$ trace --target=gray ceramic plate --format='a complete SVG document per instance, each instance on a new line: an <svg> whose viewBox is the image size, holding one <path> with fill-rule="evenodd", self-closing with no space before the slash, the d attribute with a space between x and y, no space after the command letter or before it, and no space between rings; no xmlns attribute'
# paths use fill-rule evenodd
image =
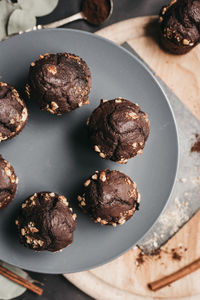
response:
<svg viewBox="0 0 200 300"><path fill-rule="evenodd" d="M0 44L0 80L8 82L23 92L30 62L35 61L40 54L48 52L69 52L77 54L85 60L91 69L93 83L90 98L90 105L85 106L63 116L57 117L41 111L35 103L27 102L30 115L27 125L21 134L12 140L0 143L0 153L13 164L20 181L16 198L5 210L0 212L0 259L9 263L29 270L47 273L62 273L82 271L106 263L118 256L138 242L153 224L161 213L170 195L176 175L178 156L177 132L172 111L164 93L155 78L137 58L122 48L100 37L82 31L55 29L28 33L14 37ZM112 99L119 96L124 97L140 104L143 110L148 113L151 124L151 132L143 154L129 161L127 165L121 165L100 159L89 146L85 123L90 114L99 104L100 98ZM54 191L66 195L78 216L78 222L73 244L61 252L53 254L46 251L39 253L31 251L19 244L14 221L16 214L21 202L32 193L44 190ZM125 225L116 227L94 224L87 216L83 215L77 206L76 197L82 183L96 170L100 170L106 167L119 170L129 175L137 184L142 197L140 209Z"/></svg>

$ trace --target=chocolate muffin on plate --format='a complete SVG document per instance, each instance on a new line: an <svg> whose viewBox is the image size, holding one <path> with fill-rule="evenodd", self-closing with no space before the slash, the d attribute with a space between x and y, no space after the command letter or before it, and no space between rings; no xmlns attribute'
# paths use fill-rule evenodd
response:
<svg viewBox="0 0 200 300"><path fill-rule="evenodd" d="M127 160L137 155L142 153L146 141L149 135L150 125L147 114L142 111L141 110L139 105L119 97L113 100L101 100L100 106L95 109L87 122L90 138L95 151L99 154L100 157L114 161L123 164L127 162Z"/></svg>
<svg viewBox="0 0 200 300"><path fill-rule="evenodd" d="M6 207L14 198L16 193L18 182L18 178L15 173L14 168L10 165L11 164L7 161L0 155L0 210Z"/></svg>
<svg viewBox="0 0 200 300"><path fill-rule="evenodd" d="M22 205L18 216L16 220L16 224L18 228L20 241L21 243L30 248L37 251L47 250L53 252L59 251L68 246L72 243L73 239L73 233L75 229L76 225L76 214L73 214L72 208L69 207L69 204L65 196L62 196L52 192L39 192L41 193L36 193L28 198Z"/></svg>
<svg viewBox="0 0 200 300"><path fill-rule="evenodd" d="M91 86L91 75L90 70L85 61L82 60L79 56L68 53L63 53L49 54L48 53L39 56L39 60L31 63L29 73L28 82L26 86L26 92L29 98L36 100L42 110L46 110L52 114L61 115L89 103L89 94Z"/></svg>
<svg viewBox="0 0 200 300"><path fill-rule="evenodd" d="M173 0L167 5L162 7L160 13L159 20L161 32L161 43L164 49L174 54L184 54L188 52L199 43L200 39L200 2L195 0Z"/></svg>
<svg viewBox="0 0 200 300"><path fill-rule="evenodd" d="M12 86L4 82L0 82L0 141L11 139L22 131L27 121L28 117L28 112L25 103L22 98L20 98L19 94L16 89Z"/></svg>
<svg viewBox="0 0 200 300"><path fill-rule="evenodd" d="M78 196L79 205L84 213L88 214L93 220L96 224L98 222L103 225L113 225L115 228L117 224L123 225L128 219L130 219L139 206L140 198L136 185L128 176L116 170L112 171L107 169L100 171L96 171L89 179L85 181L83 190L82 194Z"/></svg>

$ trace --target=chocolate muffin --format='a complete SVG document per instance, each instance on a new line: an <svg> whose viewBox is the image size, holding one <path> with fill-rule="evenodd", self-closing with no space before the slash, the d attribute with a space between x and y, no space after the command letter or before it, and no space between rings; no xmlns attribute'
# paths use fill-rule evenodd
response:
<svg viewBox="0 0 200 300"><path fill-rule="evenodd" d="M199 43L200 35L200 1L192 0L172 0L169 4L165 6L161 9L160 14L159 20L161 32L161 43L164 49L174 54L184 54L188 52Z"/></svg>
<svg viewBox="0 0 200 300"><path fill-rule="evenodd" d="M48 53L39 56L39 60L31 63L29 73L28 82L26 86L26 92L29 98L35 99L39 104L41 109L49 112L52 114L61 115L89 103L89 99L88 97L91 86L91 74L88 66L81 58L73 54L65 53L49 54Z"/></svg>
<svg viewBox="0 0 200 300"><path fill-rule="evenodd" d="M18 93L14 87L3 82L0 82L0 141L6 140L11 138L15 136L21 132L25 125L28 118L28 113L27 108L24 102L20 97Z"/></svg>
<svg viewBox="0 0 200 300"><path fill-rule="evenodd" d="M94 150L99 153L100 157L120 163L126 163L128 159L142 153L142 150L149 135L149 131L150 127L147 115L141 110L139 105L122 98L117 98L113 100L101 100L100 106L95 109L92 114L90 119L88 119L87 124L89 129L89 133Z"/></svg>
<svg viewBox="0 0 200 300"><path fill-rule="evenodd" d="M13 168L8 161L6 161L0 154L0 210L6 207L14 198L16 193L18 181L18 178L15 173Z"/></svg>
<svg viewBox="0 0 200 300"><path fill-rule="evenodd" d="M117 224L122 225L134 214L135 210L139 208L140 196L137 190L136 184L126 175L118 171L111 171L106 169L99 172L98 171L94 174L84 183L84 187L82 195L77 198L80 206L84 213L88 214L93 220L96 224L98 222L103 225L113 225L115 228Z"/></svg>
<svg viewBox="0 0 200 300"><path fill-rule="evenodd" d="M64 248L71 244L73 240L73 233L75 229L76 225L76 214L73 215L72 208L70 208L66 198L65 197L52 192L39 192L41 193L36 193L28 198L22 205L19 215L16 221L16 224L18 228L20 240L21 243L30 248L37 251L46 250L53 252L55 252Z"/></svg>

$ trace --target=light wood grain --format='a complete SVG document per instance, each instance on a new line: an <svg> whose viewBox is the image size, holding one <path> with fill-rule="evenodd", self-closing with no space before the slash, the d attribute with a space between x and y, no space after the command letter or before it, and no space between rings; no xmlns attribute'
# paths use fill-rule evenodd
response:
<svg viewBox="0 0 200 300"><path fill-rule="evenodd" d="M167 53L160 48L158 37L159 36L157 23L157 19L154 15L150 17L143 17L132 19L122 22L113 25L99 31L98 34L120 44L126 41L144 60L155 72L155 74L159 76L184 103L199 120L200 118L200 46L195 47L192 51L185 55L174 55Z"/></svg>
<svg viewBox="0 0 200 300"><path fill-rule="evenodd" d="M200 270L197 271L163 289L156 292L151 292L147 287L147 283L169 274L177 270L196 259L200 256L200 211L164 246L164 250L168 253L163 252L160 259L156 256L146 258L144 263L140 266L136 266L136 259L140 249L133 249L112 262L103 266L89 271L73 274L66 274L66 278L95 299L110 300L138 300L144 299L148 300L153 299L180 299L195 300L200 299ZM177 56L165 53L159 46L157 38L158 34L155 20L158 18L154 17L142 17L128 20L115 24L103 29L96 34L98 34L120 44L126 41L147 63L154 71L173 91L194 114L200 120L200 49L197 47L185 56ZM183 252L181 261L176 261L171 259L171 249L176 248L181 244L188 250Z"/></svg>
<svg viewBox="0 0 200 300"><path fill-rule="evenodd" d="M67 274L66 277L69 280L82 290L94 297L105 300L116 299L122 300L127 299L141 299L144 297L148 297L144 299L158 299L162 298L171 299L181 297L189 297L200 294L200 270L197 271L163 289L156 292L151 292L147 287L147 283L169 274L188 264L199 257L200 257L200 240L199 236L200 228L200 211L163 247L160 260L157 256L151 256L145 257L145 262L137 267L136 262L140 249L133 249L117 259L107 264L89 271L82 272L77 274ZM181 243L183 248L187 248L187 251L183 251L181 261L176 261L171 258L171 249L176 248ZM180 249L176 251L180 253Z"/></svg>
<svg viewBox="0 0 200 300"><path fill-rule="evenodd" d="M154 22L156 21L158 17L156 16L153 16L149 17L140 17L119 22L110 26L104 28L95 33L98 34L96 35L102 36L118 44L121 44L129 40L133 40L135 38L142 37L146 35L146 30L147 26L149 29L149 33L155 30L155 26L150 26L150 28L148 27L149 21Z"/></svg>

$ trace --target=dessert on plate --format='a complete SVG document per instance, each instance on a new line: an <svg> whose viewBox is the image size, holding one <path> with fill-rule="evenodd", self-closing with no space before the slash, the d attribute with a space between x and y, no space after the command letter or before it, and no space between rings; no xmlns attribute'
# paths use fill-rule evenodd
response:
<svg viewBox="0 0 200 300"><path fill-rule="evenodd" d="M26 92L29 98L37 101L41 109L49 112L52 114L61 115L89 103L89 94L91 86L91 75L90 70L85 61L82 60L79 56L68 53L59 53L51 54L47 53L43 55L40 55L38 60L30 64L28 80L26 87Z"/></svg>
<svg viewBox="0 0 200 300"><path fill-rule="evenodd" d="M139 208L140 196L137 189L136 183L134 182L125 174L115 170L113 171L106 169L100 171L96 171L89 179L85 181L83 190L81 195L78 195L77 200L79 201L79 205L84 213L88 214L96 224L98 222L103 225L113 225L115 228L117 224L123 225L128 219L130 219L137 209Z"/></svg>
<svg viewBox="0 0 200 300"><path fill-rule="evenodd" d="M0 155L0 210L6 207L14 198L16 193L18 182L18 177L17 177L13 168L10 163L6 160Z"/></svg>
<svg viewBox="0 0 200 300"><path fill-rule="evenodd" d="M73 242L73 233L76 227L76 214L73 214L72 208L70 208L66 197L52 192L39 192L31 196L26 200L22 204L21 209L18 216L16 220L16 224L18 228L20 242L26 246L32 249L37 251L46 250L53 252L59 251L68 246Z"/></svg>
<svg viewBox="0 0 200 300"><path fill-rule="evenodd" d="M146 141L149 135L150 125L147 114L141 110L140 106L123 98L119 97L113 100L108 100L102 99L100 104L93 112L87 123L90 137L94 150L98 153L100 157L124 164L129 159L137 155L142 153Z"/></svg>
<svg viewBox="0 0 200 300"><path fill-rule="evenodd" d="M22 98L20 98L19 94L16 89L12 86L4 82L0 82L0 141L6 140L12 138L18 134L22 131L27 121L28 117L28 113L26 105Z"/></svg>

